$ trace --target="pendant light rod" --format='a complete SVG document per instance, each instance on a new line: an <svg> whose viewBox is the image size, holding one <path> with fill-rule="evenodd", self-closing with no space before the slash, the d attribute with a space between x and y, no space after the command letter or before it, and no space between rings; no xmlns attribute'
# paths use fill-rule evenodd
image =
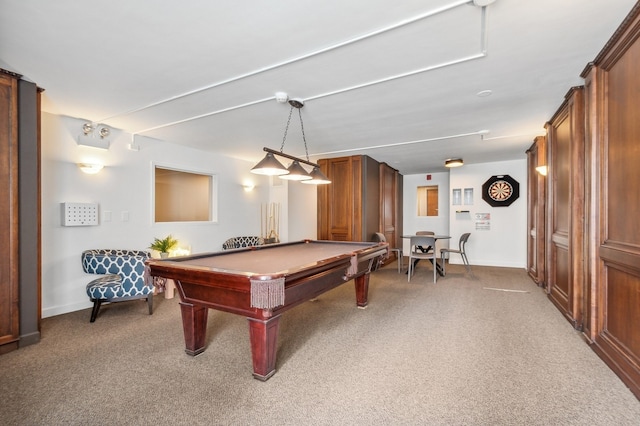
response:
<svg viewBox="0 0 640 426"><path fill-rule="evenodd" d="M296 161L315 167L319 167L319 165L303 159L287 154L283 152L268 148L269 147L263 147L263 151L270 153Z"/></svg>

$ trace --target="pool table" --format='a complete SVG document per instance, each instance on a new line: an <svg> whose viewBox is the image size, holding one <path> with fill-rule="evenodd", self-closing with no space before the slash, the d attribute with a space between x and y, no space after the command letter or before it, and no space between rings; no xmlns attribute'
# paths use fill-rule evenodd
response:
<svg viewBox="0 0 640 426"><path fill-rule="evenodd" d="M206 348L207 313L209 308L244 316L248 318L254 377L265 382L275 373L277 339L280 316L283 312L353 279L355 283L356 304L360 308L366 307L368 300L369 273L378 266L380 259L388 255L388 243L322 241L304 240L295 242L252 247L166 259L150 259L146 265L147 276L174 280L179 294L185 342L187 354L194 356L203 352Z"/></svg>

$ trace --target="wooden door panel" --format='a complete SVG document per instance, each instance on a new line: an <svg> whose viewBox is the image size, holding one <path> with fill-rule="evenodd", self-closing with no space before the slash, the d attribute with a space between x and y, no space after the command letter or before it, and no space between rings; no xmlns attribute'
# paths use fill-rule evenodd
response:
<svg viewBox="0 0 640 426"><path fill-rule="evenodd" d="M552 271L553 275L550 280L554 285L550 287L550 291L549 295L552 301L559 307L562 312L566 314L571 311L570 300L569 276L570 276L569 252L567 247L554 244L551 247L553 263Z"/></svg>
<svg viewBox="0 0 640 426"><path fill-rule="evenodd" d="M640 305L640 274L636 271L630 270L613 263L605 262L609 284L606 290L607 309L608 314L605 319L604 333L608 334L611 340L616 342L619 347L626 352L640 365L640 333L637 332L637 328L640 323L640 309L636 308Z"/></svg>
<svg viewBox="0 0 640 426"><path fill-rule="evenodd" d="M571 183L570 158L571 136L569 132L570 128L570 122L568 117L565 112L564 118L555 126L555 136L553 144L553 195L554 199L553 222L553 234L560 232L565 234L569 234L569 224L571 208L570 197L570 181Z"/></svg>

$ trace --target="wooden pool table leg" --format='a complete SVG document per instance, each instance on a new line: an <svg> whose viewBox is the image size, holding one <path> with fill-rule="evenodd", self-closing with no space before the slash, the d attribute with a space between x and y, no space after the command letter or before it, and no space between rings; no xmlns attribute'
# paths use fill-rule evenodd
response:
<svg viewBox="0 0 640 426"><path fill-rule="evenodd" d="M368 298L369 278L370 274L366 273L355 278L355 282L356 298L357 306L362 309L366 308L368 304Z"/></svg>
<svg viewBox="0 0 640 426"><path fill-rule="evenodd" d="M253 367L253 377L262 381L266 381L275 373L277 340L279 326L280 314L267 320L261 320L248 317Z"/></svg>
<svg viewBox="0 0 640 426"><path fill-rule="evenodd" d="M200 306L196 306L188 303L180 302L182 316L183 328L185 343L185 352L189 355L194 356L202 353L205 349L205 343L207 320L208 308Z"/></svg>

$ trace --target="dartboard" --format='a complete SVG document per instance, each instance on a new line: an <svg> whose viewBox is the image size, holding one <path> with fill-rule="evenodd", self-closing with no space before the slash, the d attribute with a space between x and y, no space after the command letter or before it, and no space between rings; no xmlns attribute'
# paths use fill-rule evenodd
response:
<svg viewBox="0 0 640 426"><path fill-rule="evenodd" d="M493 200L498 201L503 201L509 198L513 194L513 189L512 185L507 182L503 180L499 180L490 185L488 190L488 194Z"/></svg>
<svg viewBox="0 0 640 426"><path fill-rule="evenodd" d="M519 183L508 175L496 175L488 179L482 186L482 199L494 207L505 207L510 205L517 199L519 198Z"/></svg>

